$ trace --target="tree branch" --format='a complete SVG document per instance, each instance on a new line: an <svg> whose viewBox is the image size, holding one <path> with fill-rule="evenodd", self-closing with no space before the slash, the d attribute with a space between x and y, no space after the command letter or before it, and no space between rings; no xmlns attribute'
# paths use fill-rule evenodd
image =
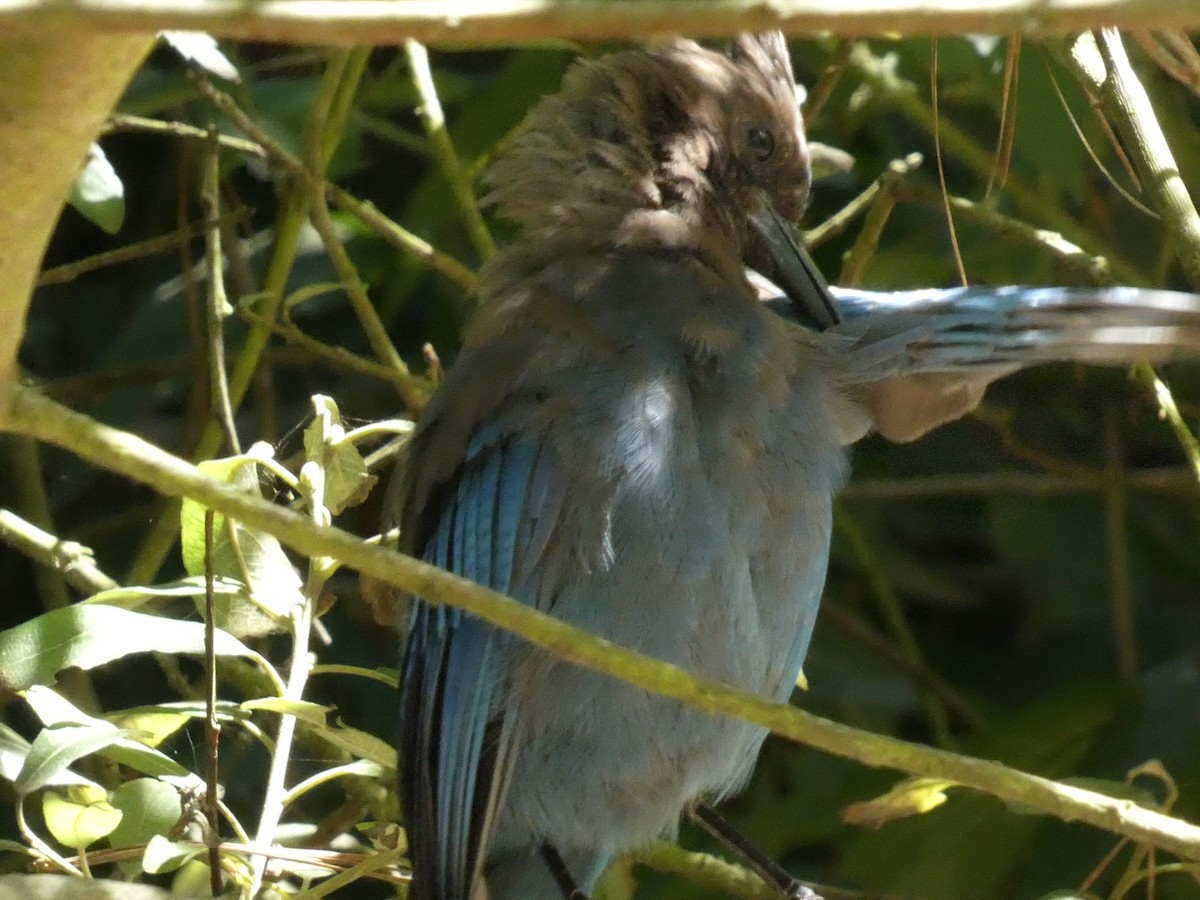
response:
<svg viewBox="0 0 1200 900"><path fill-rule="evenodd" d="M946 780L1071 821L1079 821L1200 861L1200 827L1133 803L1025 773L995 762L971 758L859 730L692 675L679 668L616 645L460 577L420 561L365 542L340 528L320 527L301 514L204 477L196 467L131 434L114 429L53 402L30 387L0 384L0 420L7 428L65 448L90 462L174 496L184 495L255 528L270 532L301 554L332 557L372 577L439 604L452 605L507 630L570 661L689 704L705 712L736 717L771 730L794 741L874 767L885 767Z"/></svg>
<svg viewBox="0 0 1200 900"><path fill-rule="evenodd" d="M0 0L0 28L40 29L84 26L92 33L185 29L202 30L227 38L344 45L398 44L411 37L426 44L480 46L558 38L600 40L680 33L709 37L778 27L793 35L825 31L843 35L1001 33L1044 34L1074 32L1102 26L1143 29L1188 29L1200 26L1200 7L1177 0L845 0L710 0L701 4L687 0L469 0L305 0L61 0Z"/></svg>

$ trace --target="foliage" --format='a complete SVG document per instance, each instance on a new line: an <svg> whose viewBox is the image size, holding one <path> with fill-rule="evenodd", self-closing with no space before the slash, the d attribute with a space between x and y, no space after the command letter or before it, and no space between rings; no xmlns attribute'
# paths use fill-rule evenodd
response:
<svg viewBox="0 0 1200 900"><path fill-rule="evenodd" d="M237 108L187 74L174 53L160 49L134 81L100 146L120 181L88 174L76 202L114 237L72 212L64 213L30 317L22 362L54 397L205 463L210 474L368 535L377 532L391 437L406 426L353 426L419 411L471 312L470 275L507 226L476 215L470 192L492 154L539 96L552 90L574 54L560 47L434 55L433 74L450 132L440 133L414 48L351 52L224 45L241 82L220 84ZM841 506L829 584L799 703L842 722L950 748L1200 819L1200 684L1196 485L1150 391L1119 373L1063 368L1028 372L997 386L980 412L907 447L864 441ZM202 664L206 511L192 502L180 510L54 452L31 465L28 445L6 442L0 503L93 550L102 570L130 573L125 587L64 608L61 577L10 552L0 558L0 594L8 598L0 638L0 683L12 698L0 736L0 773L11 787L8 836L69 868L204 888L203 782L208 773ZM814 251L825 272L886 288L952 283L956 278L930 129L938 122L948 193L981 202L954 219L963 265L972 282L1065 283L1107 279L1185 288L1164 229L1115 189L1139 190L1058 47L1026 45L1008 68L1009 42L971 38L873 42L796 41L797 76L810 87L813 136L854 158L819 182L808 228L826 220L914 150L926 160L889 189L896 204L881 231L839 230ZM323 560L291 560L274 538L214 516L222 835L284 845L267 875L292 892L358 862L381 880L344 887L344 896L388 896L404 852L392 779L396 600ZM773 740L745 794L725 807L741 828L795 873L845 891L930 898L1195 895L1193 867L1105 833L1011 808L938 779L907 779ZM606 897L721 896L718 885L756 890L708 862L653 849L611 870ZM1138 64L1187 183L1200 174L1195 97L1142 57ZM221 395L208 384L222 347L237 432L251 449L221 448ZM175 36L174 45L218 79L230 75L205 42ZM254 857L223 852L224 873L245 888L263 877ZM1185 416L1194 417L1195 371L1170 371ZM70 269L80 259L164 236L115 263ZM229 140L215 158L205 131L214 122L221 135L277 145L265 154ZM329 216L302 169L340 185ZM226 306L202 261L224 251ZM1005 91L1017 113L1008 163L1002 146ZM717 853L706 837L685 828L684 847ZM352 199L367 200L408 234L362 212ZM221 223L219 238L202 227L206 211ZM936 120L930 98L931 69L939 86ZM1060 232L1064 243L1014 223Z"/></svg>

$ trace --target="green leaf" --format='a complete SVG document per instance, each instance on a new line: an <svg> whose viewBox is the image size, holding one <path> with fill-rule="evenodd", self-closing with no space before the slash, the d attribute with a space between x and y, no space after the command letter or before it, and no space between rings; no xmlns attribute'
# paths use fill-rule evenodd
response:
<svg viewBox="0 0 1200 900"><path fill-rule="evenodd" d="M341 664L318 664L312 668L312 675L319 675L342 674L365 678L385 684L394 689L398 687L399 673L397 669L386 667L369 668L365 667Z"/></svg>
<svg viewBox="0 0 1200 900"><path fill-rule="evenodd" d="M201 654L204 649L204 627L201 623L180 621L104 606L74 605L46 613L0 634L0 687L14 693L36 684L52 684L57 673L68 666L88 670L131 654L151 652ZM249 657L257 661L262 658L228 634L218 630L215 643L217 655Z"/></svg>
<svg viewBox="0 0 1200 900"><path fill-rule="evenodd" d="M204 713L198 711L195 716L185 712L161 709L154 707L144 707L137 710L131 710L109 715L107 720L118 727L137 733L139 741L148 747L156 747L177 732L191 719Z"/></svg>
<svg viewBox="0 0 1200 900"><path fill-rule="evenodd" d="M197 576L182 579L161 585L118 587L95 594L80 602L88 604L96 604L133 609L157 599L167 599L204 596L206 589L204 577ZM242 582L232 579L217 576L214 580L214 593L221 595L237 594L243 590Z"/></svg>
<svg viewBox="0 0 1200 900"><path fill-rule="evenodd" d="M894 820L928 812L946 802L947 798L945 792L949 788L955 786L955 782L939 779L918 777L904 780L882 795L872 800L850 804L842 810L842 820L848 824L871 828L878 828Z"/></svg>
<svg viewBox="0 0 1200 900"><path fill-rule="evenodd" d="M14 783L27 761L31 747L30 743L6 725L0 724L0 777ZM94 782L67 769L54 778L50 783L58 786L79 785L98 787Z"/></svg>
<svg viewBox="0 0 1200 900"><path fill-rule="evenodd" d="M155 747L175 733L191 719L208 717L206 705L203 701L177 701L155 705L138 707L106 714L106 720L115 725L138 733L138 740L147 746ZM243 722L248 717L239 704L229 701L218 701L216 708L218 720L224 722Z"/></svg>
<svg viewBox="0 0 1200 900"><path fill-rule="evenodd" d="M29 752L30 744L23 737L6 725L0 722L0 776L9 781L15 780L24 764Z"/></svg>
<svg viewBox="0 0 1200 900"><path fill-rule="evenodd" d="M33 742L24 765L13 784L14 790L19 794L28 794L56 781L76 760L110 746L127 734L105 723L105 727L93 726L67 726L44 729Z"/></svg>
<svg viewBox="0 0 1200 900"><path fill-rule="evenodd" d="M376 763L386 769L394 771L397 765L396 750L391 744L367 732L349 727L338 727L318 726L314 728L315 733L336 746L358 758Z"/></svg>
<svg viewBox="0 0 1200 900"><path fill-rule="evenodd" d="M332 398L316 394L312 399L316 414L304 433L305 458L321 466L325 477L323 503L332 515L336 515L346 508L362 502L378 479L371 474L357 448L344 440L346 433L339 409Z"/></svg>
<svg viewBox="0 0 1200 900"><path fill-rule="evenodd" d="M174 871L200 854L206 852L205 848L199 847L194 843L176 843L157 835L149 839L142 857L142 869L149 874L162 874Z"/></svg>
<svg viewBox="0 0 1200 900"><path fill-rule="evenodd" d="M93 143L89 149L83 169L74 183L68 197L68 203L87 219L109 234L116 234L123 222L125 208L123 184L99 144Z"/></svg>
<svg viewBox="0 0 1200 900"><path fill-rule="evenodd" d="M327 714L334 708L307 701L295 700L279 697L265 697L246 701L239 705L243 710L252 711L265 711L283 714L289 714L307 723L319 726L326 726L327 720Z"/></svg>
<svg viewBox="0 0 1200 900"><path fill-rule="evenodd" d="M108 729L117 734L129 734L141 739L142 734L118 727L107 721L89 716L48 687L35 685L24 692L24 698L47 728L63 725L82 725L102 730ZM108 758L148 775L170 775L181 777L190 774L185 767L160 752L134 739L121 738L101 752Z"/></svg>
<svg viewBox="0 0 1200 900"><path fill-rule="evenodd" d="M200 897L209 895L210 871L206 861L206 855L194 854L192 858L185 861L178 869L171 883L172 896Z"/></svg>
<svg viewBox="0 0 1200 900"><path fill-rule="evenodd" d="M76 799L69 799L53 791L47 791L42 797L42 813L46 826L56 840L66 846L79 849L88 847L112 833L122 820L123 812L114 807L105 799L99 799L89 802Z"/></svg>
<svg viewBox="0 0 1200 900"><path fill-rule="evenodd" d="M213 524L213 566L215 574L243 583L244 591L235 595L222 595L217 602L217 625L238 637L259 636L285 629L289 613L303 602L300 579L278 540L269 534L251 529L216 512ZM190 575L200 577L205 574L205 506L185 497L181 511L181 535L184 565ZM258 459L253 453L243 455L204 462L198 467L208 476L227 483L259 498Z"/></svg>
<svg viewBox="0 0 1200 900"><path fill-rule="evenodd" d="M165 836L182 817L182 804L178 790L171 785L154 778L138 778L122 784L114 791L111 800L113 806L125 814L110 836L110 844L115 847L147 844L154 836Z"/></svg>

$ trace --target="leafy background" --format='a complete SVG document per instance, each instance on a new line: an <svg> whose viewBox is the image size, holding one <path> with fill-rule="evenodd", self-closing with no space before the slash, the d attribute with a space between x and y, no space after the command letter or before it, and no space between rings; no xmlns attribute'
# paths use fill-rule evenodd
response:
<svg viewBox="0 0 1200 900"><path fill-rule="evenodd" d="M1021 373L994 387L979 412L906 447L869 437L854 452L854 479L841 502L828 588L799 703L830 718L1120 792L1131 769L1157 759L1168 776L1142 775L1132 794L1192 820L1200 819L1200 708L1197 486L1146 385L1119 372L1062 366ZM724 806L731 818L795 873L848 891L925 898L1032 897L1085 887L1099 897L1196 897L1196 879L1173 859L1123 845L1107 833L1054 821L957 789L931 811L870 829L844 820L848 805L886 793L899 778L772 739L745 794ZM208 413L201 306L203 239L197 236L37 291L21 362L52 396L187 456ZM1133 182L1056 46L1024 45L1012 94L1017 110L1007 182L988 197L982 221L956 221L965 271L978 283L1086 283L1082 272L1040 245L1015 240L986 217L998 214L1057 231L1108 263L1117 280L1187 289L1159 222L1137 209L1112 186ZM808 228L838 211L898 159L918 150L927 161L906 180L912 197L898 203L861 278L876 288L953 284L957 278L936 174L930 88L934 46L927 40L842 43L807 39L792 44L798 79L811 87L839 66L837 84L811 125L812 138L850 153L855 165L819 181ZM472 269L482 258L423 127L404 49L372 51L329 166L329 178ZM47 259L48 268L175 231L197 221L202 142L122 125L101 139L124 199L78 206L119 229L111 235L71 209L64 214ZM37 472L27 443L0 444L0 506L33 515L43 495L55 533L93 548L100 566L121 581L164 507L152 494L43 447ZM461 164L472 176L577 55L606 50L560 45L433 54L436 84ZM427 372L426 341L449 364L473 304L468 293L342 212L335 214L347 248L399 352L416 372ZM334 397L350 426L407 412L391 386L276 339L236 420L244 442L266 440L285 461L298 455L313 393ZM945 176L949 193L982 201L993 169L1008 72L1005 41L942 39L935 56ZM236 262L226 280L232 303L254 303L296 184L261 160L228 150L221 155L221 195ZM243 80L223 85L268 135L297 153L332 50L225 44ZM142 652L60 682L57 689L96 716L194 696L202 673L192 657L166 663ZM322 594L322 622L332 641L315 647L319 661L374 669L395 666L396 638L371 604L371 587L339 572ZM294 323L315 339L370 358L371 350L318 240L307 234L287 280ZM326 842L357 823L396 820L390 775L369 771L311 791L285 817L298 844ZM161 47L130 86L120 112L235 131L200 94L176 54ZM312 680L308 696L357 730L391 740L395 700L390 688L369 679L325 674ZM1187 183L1200 173L1197 98L1134 49L1134 56ZM255 821L269 752L240 718L224 729L221 772L229 807L245 822ZM5 548L0 551L0 627L9 629L42 614L61 594L29 560ZM627 862L604 885L610 897L722 896L684 877ZM175 763L204 774L201 725L191 719L158 746ZM303 727L289 781L322 771L338 756ZM146 769L93 757L78 766L111 794ZM860 230L860 219L814 252L834 281ZM221 697L242 700L264 690L247 666L222 666ZM382 490L340 515L339 523L366 536L377 531ZM1196 369L1180 363L1165 373L1187 417L1195 415ZM3 722L29 740L42 728L27 699L11 699ZM286 635L244 638L281 666L289 651ZM177 545L159 571L138 580L166 582L185 574ZM228 355L235 356L247 326L234 314L224 329ZM192 601L165 600L155 611L196 621ZM714 851L707 839L685 826L683 846ZM388 895L389 888L358 885L344 896ZM253 720L270 732L274 718L259 711ZM507 226L487 220L501 243ZM7 837L21 839L6 815Z"/></svg>

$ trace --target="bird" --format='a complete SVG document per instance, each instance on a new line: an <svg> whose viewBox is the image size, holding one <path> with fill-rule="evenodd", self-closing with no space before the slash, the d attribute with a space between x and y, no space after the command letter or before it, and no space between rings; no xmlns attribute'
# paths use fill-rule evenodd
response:
<svg viewBox="0 0 1200 900"><path fill-rule="evenodd" d="M829 556L833 498L848 476L848 447L872 429L906 441L971 408L988 382L1028 363L1079 358L1115 363L1158 353L1165 328L1180 348L1200 348L1200 301L1187 295L1114 289L966 288L897 293L829 288L794 232L812 192L810 155L785 39L771 32L739 35L719 49L681 38L573 64L558 92L540 99L488 175L489 204L516 227L514 237L482 269L479 306L455 361L416 426L386 500L400 549L624 646L769 699L784 702L793 690L813 632ZM413 869L412 900L541 900L586 895L614 857L675 833L686 811L737 793L751 774L766 730L730 717L718 717L563 660L460 610L414 598L402 651L397 741L400 795Z"/></svg>

